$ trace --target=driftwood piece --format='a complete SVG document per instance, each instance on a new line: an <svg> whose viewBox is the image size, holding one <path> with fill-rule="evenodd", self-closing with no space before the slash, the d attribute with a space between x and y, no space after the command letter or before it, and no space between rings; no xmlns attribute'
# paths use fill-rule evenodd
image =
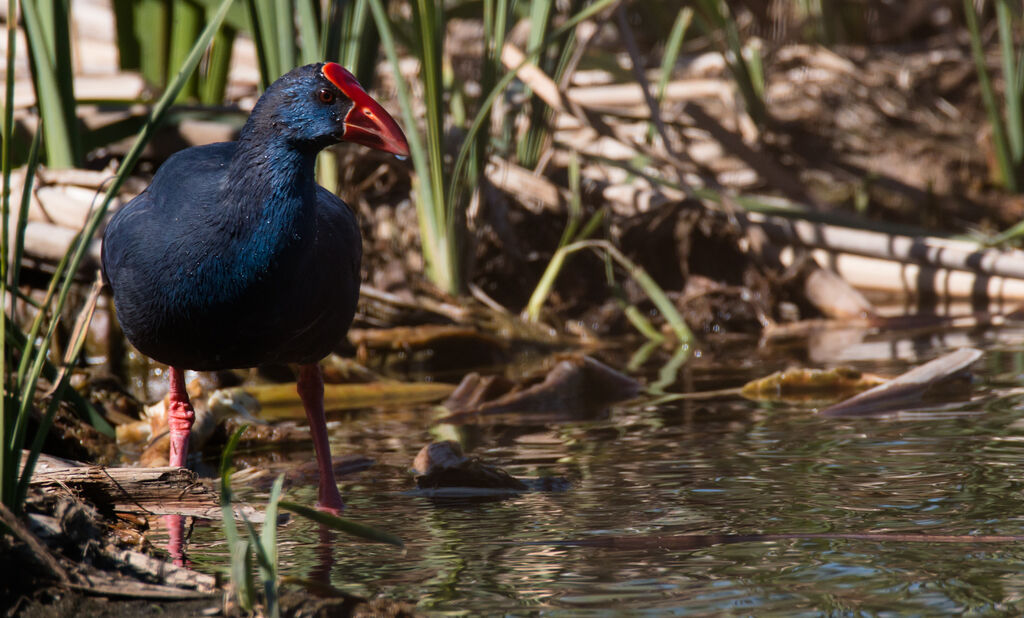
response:
<svg viewBox="0 0 1024 618"><path fill-rule="evenodd" d="M221 509L217 494L199 481L194 473L186 469L171 467L147 468L117 468L96 466L45 455L41 455L32 476L31 485L47 491L71 491L84 497L98 506L116 511L154 515L177 514L208 519L221 519ZM264 521L263 513L248 505L235 504L234 508L236 515L243 515L253 522Z"/></svg>
<svg viewBox="0 0 1024 618"><path fill-rule="evenodd" d="M194 571L122 546L114 529L103 523L103 518L94 507L73 496L46 496L34 490L28 502L28 511L22 520L0 504L0 521L22 543L13 545L13 555L7 556L9 566L14 560L43 565L57 585L95 595L133 598L179 600L210 597L218 590L216 577ZM20 578L9 570L7 574L21 581L34 570L29 564L21 564L25 571ZM55 460L53 464L61 468L71 467L66 460Z"/></svg>
<svg viewBox="0 0 1024 618"><path fill-rule="evenodd" d="M121 550L109 545L104 551L110 560L137 574L164 583L159 585L134 582L128 590L124 590L125 582L119 578L115 582L122 590L118 592L103 592L103 594L110 594L140 598L198 598L208 596L217 590L215 577L167 562L133 550ZM104 583L93 580L90 586L93 590ZM90 573L90 579L95 578Z"/></svg>
<svg viewBox="0 0 1024 618"><path fill-rule="evenodd" d="M570 488L570 483L562 477L517 478L495 465L486 462L477 457L470 458L465 456L459 443L449 440L425 445L413 461L412 470L417 473L416 481L418 489L409 493L432 498L453 499L489 498L517 495L526 491L564 491Z"/></svg>
<svg viewBox="0 0 1024 618"><path fill-rule="evenodd" d="M209 598L213 598L213 593L135 581L111 576L104 573L89 573L87 584L69 584L70 587L92 595L153 600L183 600Z"/></svg>
<svg viewBox="0 0 1024 618"><path fill-rule="evenodd" d="M963 375L971 365L982 356L982 351L972 348L962 348L913 369L882 385L871 389L821 411L821 415L830 417L843 416L861 416L882 415L895 412L921 402L929 391L940 385Z"/></svg>
<svg viewBox="0 0 1024 618"><path fill-rule="evenodd" d="M188 569L134 550L120 548L111 543L96 543L91 537L88 542L94 543L91 553L94 564L80 562L67 564L67 556L60 554L54 555L47 546L56 547L75 542L65 530L66 523L55 517L34 513L28 516L32 525L40 534L40 539L27 530L19 531L19 537L29 545L35 559L46 564L58 577L61 584L91 594L122 597L175 600L206 597L215 592L217 586L215 577ZM100 570L96 564L116 565L116 572ZM4 524L9 524L8 517L3 517Z"/></svg>
<svg viewBox="0 0 1024 618"><path fill-rule="evenodd" d="M484 378L475 373L468 374L443 405L453 413L442 421L450 423L472 422L482 415L538 413L578 413L582 411L603 408L613 403L630 399L640 393L641 385L635 380L587 356L574 356L559 361L543 378L539 383L506 393L495 392L510 384Z"/></svg>

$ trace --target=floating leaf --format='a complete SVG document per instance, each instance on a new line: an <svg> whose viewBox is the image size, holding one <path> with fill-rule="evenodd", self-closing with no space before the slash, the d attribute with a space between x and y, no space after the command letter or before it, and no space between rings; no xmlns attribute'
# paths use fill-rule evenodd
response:
<svg viewBox="0 0 1024 618"><path fill-rule="evenodd" d="M877 375L864 373L847 367L838 367L828 370L796 368L774 373L768 376L748 382L741 389L741 394L746 398L759 401L785 401L832 400L841 399L885 383L887 379Z"/></svg>

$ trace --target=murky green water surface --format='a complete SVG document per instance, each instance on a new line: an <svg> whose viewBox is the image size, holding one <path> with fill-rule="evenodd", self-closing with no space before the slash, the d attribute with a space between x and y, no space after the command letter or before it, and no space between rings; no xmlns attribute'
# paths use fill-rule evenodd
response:
<svg viewBox="0 0 1024 618"><path fill-rule="evenodd" d="M341 481L351 517L398 533L407 543L405 551L358 542L333 533L325 544L316 525L294 518L280 529L283 574L328 582L351 593L412 600L425 612L460 614L496 613L573 615L590 613L811 615L823 612L1024 613L1024 545L808 539L716 545L688 550L645 547L625 549L557 544L565 540L692 534L854 533L923 533L939 535L1024 535L1024 414L1012 389L1021 378L1024 349L1016 344L990 343L971 401L935 406L889 418L840 419L816 417L807 407L779 405L769 407L737 399L617 407L598 419L462 428L458 430L470 453L502 465L517 476L559 475L571 481L570 491L532 494L496 501L439 502L407 493L414 485L406 470L418 449L432 438L428 411L351 414L332 426L334 452L363 454L378 460L375 467ZM699 388L735 383L789 364L753 361L749 351L711 367L685 369L681 378ZM227 561L218 525L199 524L191 539L190 556L200 570L224 570ZM291 487L288 499L313 503L315 487ZM900 369L899 362L858 362L858 368ZM920 344L918 364L944 350ZM247 496L258 504L263 494Z"/></svg>

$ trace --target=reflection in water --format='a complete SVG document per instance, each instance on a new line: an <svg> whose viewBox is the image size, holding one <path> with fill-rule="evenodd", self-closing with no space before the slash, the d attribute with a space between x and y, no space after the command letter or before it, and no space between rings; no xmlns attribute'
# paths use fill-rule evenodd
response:
<svg viewBox="0 0 1024 618"><path fill-rule="evenodd" d="M373 457L379 465L342 481L349 507L345 516L395 532L407 542L405 551L321 531L318 525L295 517L280 529L282 574L326 582L349 593L413 600L423 611L485 613L540 610L551 613L604 609L757 614L896 612L923 614L1024 612L1024 545L1008 541L1000 544L920 542L916 537L891 540L843 535L1023 535L1024 527L1024 435L1016 400L991 387L979 389L974 403L936 415L913 413L894 419L826 419L802 409L764 406L738 400L682 402L670 406L617 408L605 419L559 423L459 428L468 452L505 465L516 476L559 475L573 482L568 492L527 494L496 502L437 502L404 493L414 486L406 471L418 448L431 439L428 415L407 413L356 415L333 429L333 449ZM212 522L194 532L189 554L197 569L225 570L227 562L220 529ZM703 546L637 540L702 535L788 535ZM289 500L314 503L313 485L288 489ZM996 368L992 372L1015 384L1018 375ZM255 504L266 500L259 494L246 497ZM608 539L631 539L618 545Z"/></svg>
<svg viewBox="0 0 1024 618"><path fill-rule="evenodd" d="M319 524L318 529L317 561L309 573L309 579L314 582L326 586L331 586L331 572L335 563L334 554L334 544L338 535L325 526Z"/></svg>
<svg viewBox="0 0 1024 618"><path fill-rule="evenodd" d="M161 515L161 520L167 532L167 542L166 547L173 563L177 566L189 566L190 564L186 557L184 543L184 538L185 516L176 514Z"/></svg>

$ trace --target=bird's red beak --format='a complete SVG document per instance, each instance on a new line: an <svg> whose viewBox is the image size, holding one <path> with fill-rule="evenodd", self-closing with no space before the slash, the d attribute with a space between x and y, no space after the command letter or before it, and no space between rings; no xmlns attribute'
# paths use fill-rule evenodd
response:
<svg viewBox="0 0 1024 618"><path fill-rule="evenodd" d="M383 107L365 92L352 73L336 63L328 62L323 65L322 74L353 102L353 106L344 119L344 140L405 157L409 157L409 147L403 132L394 119L385 111Z"/></svg>

